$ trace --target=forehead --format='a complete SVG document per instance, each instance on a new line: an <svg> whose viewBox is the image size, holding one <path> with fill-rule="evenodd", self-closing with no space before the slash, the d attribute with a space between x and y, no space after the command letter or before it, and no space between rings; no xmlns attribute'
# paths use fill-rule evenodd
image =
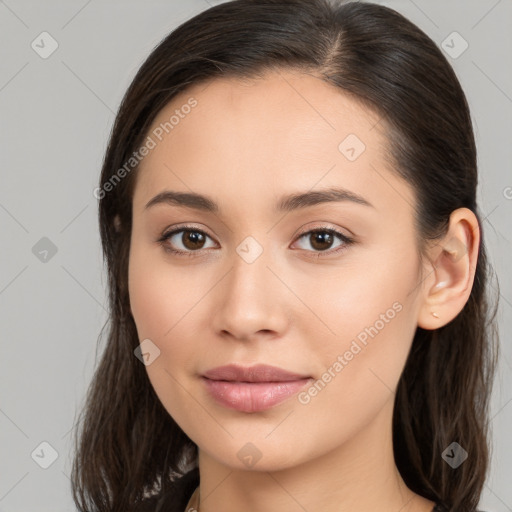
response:
<svg viewBox="0 0 512 512"><path fill-rule="evenodd" d="M221 204L228 193L236 192L236 196L227 199L239 201L247 207L260 205L261 201L297 190L308 190L332 186L342 186L366 197L377 207L392 206L398 195L412 204L412 194L404 182L385 169L386 163L383 157L387 144L379 114L366 108L337 88L316 77L302 72L281 70L269 72L259 79L217 78L208 82L191 86L178 95L158 113L147 133L156 144L139 166L133 208L143 208L142 202L165 189L199 192L216 197Z"/></svg>

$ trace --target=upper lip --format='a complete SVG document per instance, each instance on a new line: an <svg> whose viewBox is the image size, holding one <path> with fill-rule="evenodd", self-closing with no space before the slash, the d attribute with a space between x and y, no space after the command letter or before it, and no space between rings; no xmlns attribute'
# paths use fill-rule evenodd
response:
<svg viewBox="0 0 512 512"><path fill-rule="evenodd" d="M309 378L309 376L288 371L278 367L261 364L245 367L234 364L227 365L214 368L203 373L203 377L213 380L219 380L243 382L281 382L292 381Z"/></svg>

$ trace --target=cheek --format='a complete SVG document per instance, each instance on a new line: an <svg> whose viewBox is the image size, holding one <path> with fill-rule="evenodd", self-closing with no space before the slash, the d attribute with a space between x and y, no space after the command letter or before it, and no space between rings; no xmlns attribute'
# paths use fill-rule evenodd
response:
<svg viewBox="0 0 512 512"><path fill-rule="evenodd" d="M181 310L178 291L180 285L175 281L175 275L158 252L145 247L144 243L132 243L130 251L128 278L128 285L131 310L136 324L140 339L148 338L160 341L178 319L174 319Z"/></svg>
<svg viewBox="0 0 512 512"><path fill-rule="evenodd" d="M147 249L142 245L133 247L130 254L128 284L131 309L140 342L148 338L160 349L160 354L153 364L147 366L148 374L153 378L165 368L171 372L180 374L187 369L191 368L196 348L190 342L191 338L200 339L199 332L195 337L196 329L201 332L194 307L206 290L198 283L190 282L183 270L169 264L164 255ZM167 381L170 377L163 375Z"/></svg>
<svg viewBox="0 0 512 512"><path fill-rule="evenodd" d="M183 336L186 331L187 312L192 308L180 293L175 292L181 287L176 271L172 272L163 259L158 260L142 248L132 247L130 256L128 284L131 310L136 325L139 341L150 339L159 349L159 354L152 363L146 366L148 377L155 392L166 409L180 426L186 417L186 405L191 399L180 384L185 381L183 374L193 370L194 350Z"/></svg>
<svg viewBox="0 0 512 512"><path fill-rule="evenodd" d="M341 305L345 308L339 316L336 326L337 336L324 336L323 340L327 342L320 353L317 347L316 353L321 357L323 372L316 376L317 380L298 397L298 411L297 418L302 418L306 425L314 430L314 421L321 421L323 425L322 442L317 446L312 445L311 450L328 451L331 444L341 443L355 435L374 420L381 410L393 400L398 382L407 358L415 328L411 318L412 311L402 297L397 301L393 301L395 295L389 296L389 300L382 301L382 297L369 295L360 306L345 302ZM357 318L349 313L353 309L357 309Z"/></svg>
<svg viewBox="0 0 512 512"><path fill-rule="evenodd" d="M320 356L322 366L329 372L324 374L329 393L344 396L371 401L375 398L375 388L381 386L384 393L381 398L395 389L408 355L417 325L416 319L417 305L415 301L419 294L413 292L417 283L417 269L410 253L400 257L390 254L380 254L378 259L356 269L344 269L339 278L323 281L322 291L311 305L311 309L320 312L323 323L315 322L316 329L323 332L321 351L315 342L319 336L310 335L310 350ZM314 297L313 293L304 296Z"/></svg>
<svg viewBox="0 0 512 512"><path fill-rule="evenodd" d="M165 301L170 300L170 294L165 295L165 281L162 279L158 280L154 279L152 274L138 269L135 261L129 275L129 285L130 305L139 336L140 340L147 338L154 339L160 338L166 329L170 329L168 324L170 317L166 320L164 312L173 310Z"/></svg>

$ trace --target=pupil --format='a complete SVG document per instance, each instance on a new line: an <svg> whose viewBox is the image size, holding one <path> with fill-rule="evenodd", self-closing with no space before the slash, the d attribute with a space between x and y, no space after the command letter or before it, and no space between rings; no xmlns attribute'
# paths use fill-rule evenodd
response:
<svg viewBox="0 0 512 512"><path fill-rule="evenodd" d="M188 231L186 231L187 235L185 236L185 240L184 244L187 248L192 249L200 248L202 244L203 242L204 244L204 238L202 234L198 232Z"/></svg>
<svg viewBox="0 0 512 512"><path fill-rule="evenodd" d="M326 249L325 245L321 245L323 244L321 243L329 245L332 244L332 234L327 232L317 232L312 234L313 240L312 246L316 249L323 250L321 249Z"/></svg>
<svg viewBox="0 0 512 512"><path fill-rule="evenodd" d="M332 234L327 232L316 232L311 235L313 240L312 245L315 249L322 250L327 249L326 245L329 246L333 243ZM201 247L202 243L204 243L204 238L202 234L198 232L190 231L186 231L187 235L185 238L184 245L191 249L196 249Z"/></svg>

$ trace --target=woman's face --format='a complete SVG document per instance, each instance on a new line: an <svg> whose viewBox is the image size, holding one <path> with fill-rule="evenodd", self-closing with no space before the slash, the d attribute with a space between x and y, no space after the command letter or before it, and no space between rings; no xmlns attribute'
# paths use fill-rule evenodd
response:
<svg viewBox="0 0 512 512"><path fill-rule="evenodd" d="M378 117L318 78L292 71L268 73L264 80L244 81L221 79L186 89L159 113L148 133L147 154L139 167L133 201L133 221L129 268L129 289L131 309L146 358L148 377L164 407L202 452L226 466L267 470L289 467L348 447L359 438L369 452L389 439L394 393L417 327L422 285L420 262L416 253L413 217L414 195L409 185L391 173L384 159L385 138L379 130ZM206 380L205 372L230 363L247 368L257 364L271 365L299 375L286 384L241 383L244 378L231 375L238 383ZM181 204L176 200L148 202L165 191L208 197ZM332 188L347 190L347 195L324 192ZM173 230L179 231L162 242L157 241ZM262 373L260 377L268 381L276 378Z"/></svg>

